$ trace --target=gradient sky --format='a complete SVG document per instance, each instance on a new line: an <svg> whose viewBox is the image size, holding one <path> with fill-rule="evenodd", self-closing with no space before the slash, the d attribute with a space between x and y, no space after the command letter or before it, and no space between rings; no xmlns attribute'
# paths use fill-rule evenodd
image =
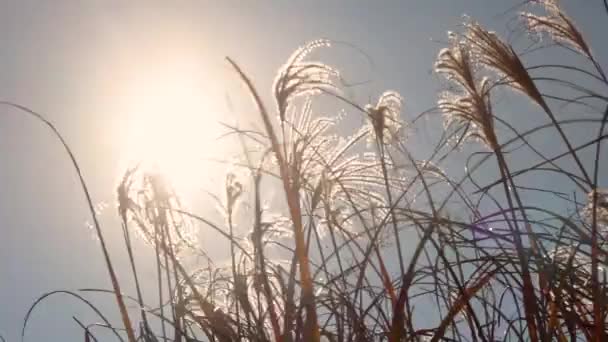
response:
<svg viewBox="0 0 608 342"><path fill-rule="evenodd" d="M17 102L42 113L58 127L76 154L96 203L107 203L101 215L116 261L120 262L120 232L114 218L114 191L129 145L134 116L138 118L157 103L170 109L172 98L158 102L167 92L192 92L184 101L201 114L197 123L223 120L254 121L252 108L246 100L236 102L236 117L229 111L226 99L242 97L242 89L222 58L229 56L239 62L263 92L268 93L275 71L301 43L321 37L351 43L373 58L373 68L356 69L354 76L374 81L358 94L363 97L375 97L382 89L397 89L405 97L408 111L415 113L432 106L436 98L437 78L431 74L432 65L447 31L455 29L465 13L500 32L506 32L507 23L516 13L507 11L521 1L490 0L325 1L9 1L0 1L0 99ZM61 146L45 127L16 111L2 107L0 114L0 333L9 341L18 340L24 315L36 297L51 290L98 287L110 288L98 244L86 223L90 218L74 172ZM25 340L66 341L82 339L80 331L70 319L74 313L88 317L72 299L57 297L42 304L32 318ZM608 60L608 46L605 42L608 20L599 0L563 1L569 14L580 24L602 62ZM364 65L361 54L342 49L339 66ZM232 148L204 139L201 154L214 155L227 153ZM212 179L220 179L218 168L209 166L201 185L213 187ZM201 135L210 136L214 130L205 124L200 127ZM100 298L100 305L112 312L113 306Z"/></svg>

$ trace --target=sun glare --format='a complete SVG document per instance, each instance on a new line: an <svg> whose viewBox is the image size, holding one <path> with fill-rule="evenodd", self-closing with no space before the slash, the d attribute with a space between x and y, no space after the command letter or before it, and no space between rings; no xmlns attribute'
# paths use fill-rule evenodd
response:
<svg viewBox="0 0 608 342"><path fill-rule="evenodd" d="M215 139L219 132L217 107L207 97L204 85L186 70L155 70L145 76L131 80L124 106L126 120L125 121L127 135L123 152L122 166L139 164L143 169L160 173L167 178L181 195L187 195L193 191L198 191L204 178L208 177L209 163L204 161L219 152Z"/></svg>

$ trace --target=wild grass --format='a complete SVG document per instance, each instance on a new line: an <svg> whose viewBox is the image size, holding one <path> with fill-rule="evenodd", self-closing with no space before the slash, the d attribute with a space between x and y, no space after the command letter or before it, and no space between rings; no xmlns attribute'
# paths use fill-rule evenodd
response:
<svg viewBox="0 0 608 342"><path fill-rule="evenodd" d="M606 153L602 148L608 116L608 79L582 32L554 0L528 2L520 16L520 29L527 33L528 48L524 51L470 19L459 32L450 34L448 46L439 52L435 68L445 87L435 108L416 115L402 113L407 100L393 90L382 93L375 104L358 104L343 93L345 81L337 68L310 58L317 49L331 49L331 40L315 40L296 50L278 72L271 91L275 104L266 104L253 81L234 59L226 59L242 82L263 125L261 132L232 128L243 146L243 158L228 171L223 195L218 198L225 220L219 223L187 211L162 176L135 168L127 171L117 189L118 208L132 279L117 279L84 179L80 177L109 273L122 323L112 323L85 297L102 290L79 292L60 291L85 301L104 323L92 324L74 320L83 329L84 341L96 341L95 329L110 329L120 341L480 341L522 341L577 340L604 341L608 340L606 263L608 230L608 191L600 186ZM132 247L133 238L143 238L154 251L157 276L157 302L146 302ZM216 231L230 245L230 261L217 264L202 257L194 264L186 261L192 255L205 255L205 245L195 239L199 226ZM410 148L418 124L441 121L441 133L426 158L420 159ZM351 114L365 117L367 123L349 134L339 126L345 115L319 116L321 105L333 100ZM525 125L508 121L505 104L495 100L507 94L509 101L529 102L534 119ZM574 63L528 65L527 61L546 50ZM135 294L121 294L121 282L133 282ZM63 140L50 122L26 108L9 103L43 120ZM537 179L550 179L559 186L536 185ZM281 189L277 198L267 198L267 188ZM35 306L54 291L41 297L28 312L23 328ZM127 303L137 305L137 316L127 310ZM537 142L548 140L553 148L547 150ZM574 134L576 127L586 128L586 135ZM80 176L77 161L64 144Z"/></svg>

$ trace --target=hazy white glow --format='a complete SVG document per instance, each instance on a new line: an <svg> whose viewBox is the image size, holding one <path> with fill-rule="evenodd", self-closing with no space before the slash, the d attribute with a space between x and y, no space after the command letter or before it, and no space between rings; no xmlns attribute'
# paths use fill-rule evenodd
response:
<svg viewBox="0 0 608 342"><path fill-rule="evenodd" d="M125 134L122 165L140 163L143 168L159 172L166 176L182 195L186 195L190 192L199 190L204 179L210 176L208 172L209 164L205 159L220 153L215 139L219 132L217 106L212 105L212 98L206 97L206 92L201 80L195 78L194 74L186 68L165 68L157 71L152 68L142 77L141 73L129 80L123 106L125 113L124 130Z"/></svg>

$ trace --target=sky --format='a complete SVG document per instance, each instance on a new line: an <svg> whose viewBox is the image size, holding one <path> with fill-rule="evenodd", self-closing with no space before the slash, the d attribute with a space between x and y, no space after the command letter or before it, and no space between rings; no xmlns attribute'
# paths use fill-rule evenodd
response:
<svg viewBox="0 0 608 342"><path fill-rule="evenodd" d="M176 178L191 179L193 172L200 173L200 187L215 190L223 168L204 160L233 153L235 148L214 139L219 122L255 122L255 113L224 57L229 55L248 73L267 98L274 74L294 49L310 39L325 38L348 43L367 54L374 63L364 63L364 55L352 49L341 49L334 57L355 77L372 81L358 93L362 98L375 97L383 89L395 89L404 96L407 110L414 113L431 107L436 100L437 77L432 74L432 64L449 30L455 30L465 13L499 32L504 32L515 12L507 12L520 1L496 0L310 1L57 1L4 0L0 2L0 99L20 103L43 114L56 125L74 151L96 203L100 205L101 218L115 260L121 261L120 229L115 219L115 185L126 165L147 149L141 145L141 127L182 132L184 145L196 148L182 152L186 155L200 154L201 163ZM57 289L109 288L101 253L88 223L90 219L75 173L58 141L38 122L10 108L0 107L0 334L10 341L18 341L25 312L37 297ZM80 305L68 297L54 297L40 305L32 317L25 340L67 341L81 339L80 331L70 318L76 312L81 315ZM601 61L608 61L608 46L605 42L608 20L599 0L563 1L566 9L583 29ZM165 155L178 165L184 161L167 150ZM99 298L98 304L112 312L113 306ZM184 113L167 119L166 112ZM203 202L200 212L208 212L210 207Z"/></svg>

